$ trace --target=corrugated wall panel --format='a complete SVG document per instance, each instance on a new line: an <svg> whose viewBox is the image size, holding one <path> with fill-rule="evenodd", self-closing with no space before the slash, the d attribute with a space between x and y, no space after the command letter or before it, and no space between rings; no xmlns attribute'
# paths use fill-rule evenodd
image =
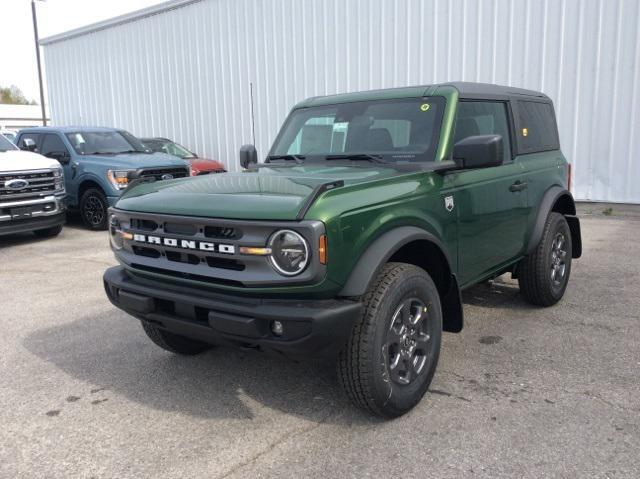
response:
<svg viewBox="0 0 640 479"><path fill-rule="evenodd" d="M168 136L205 156L220 159L231 170L237 170L237 149L252 139L250 82L253 86L256 147L264 155L292 105L309 96L360 90L460 80L490 82L544 91L555 101L563 150L574 166L574 195L580 199L640 203L640 149L634 135L640 126L640 28L640 2L633 0L203 0L158 14L45 45L45 53L52 120L54 124L102 125L123 127L140 136Z"/></svg>

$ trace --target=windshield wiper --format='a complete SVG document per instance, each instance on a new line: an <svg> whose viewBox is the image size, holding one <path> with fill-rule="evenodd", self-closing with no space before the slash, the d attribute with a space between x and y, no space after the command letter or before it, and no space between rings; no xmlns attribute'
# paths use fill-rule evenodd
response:
<svg viewBox="0 0 640 479"><path fill-rule="evenodd" d="M117 153L112 152L107 152L95 151L93 152L86 152L82 154L85 155L113 155Z"/></svg>
<svg viewBox="0 0 640 479"><path fill-rule="evenodd" d="M366 154L362 153L363 154L345 154L327 155L325 158L328 160L342 160L365 161L369 161L375 163L386 163L383 159L381 155Z"/></svg>
<svg viewBox="0 0 640 479"><path fill-rule="evenodd" d="M278 160L293 161L300 164L301 163L305 160L305 156L296 154L287 154L285 155L272 155L267 157L267 160L270 162L274 160Z"/></svg>
<svg viewBox="0 0 640 479"><path fill-rule="evenodd" d="M142 150L124 150L126 151L121 151L114 153L117 154L125 154L142 153L147 153L146 151Z"/></svg>

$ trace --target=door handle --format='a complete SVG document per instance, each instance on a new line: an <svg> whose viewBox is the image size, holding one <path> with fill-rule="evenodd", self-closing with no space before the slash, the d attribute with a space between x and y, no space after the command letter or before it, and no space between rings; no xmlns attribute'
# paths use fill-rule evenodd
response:
<svg viewBox="0 0 640 479"><path fill-rule="evenodd" d="M512 184L509 188L509 191L514 192L518 192L523 190L527 188L527 182L523 182L519 180L518 180Z"/></svg>

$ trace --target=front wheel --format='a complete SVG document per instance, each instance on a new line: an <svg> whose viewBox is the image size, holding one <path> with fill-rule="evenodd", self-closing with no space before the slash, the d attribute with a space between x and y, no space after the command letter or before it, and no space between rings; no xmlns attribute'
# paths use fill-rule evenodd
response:
<svg viewBox="0 0 640 479"><path fill-rule="evenodd" d="M355 324L347 345L340 354L338 364L338 376L345 391L355 405L373 414L385 417L397 417L409 411L421 400L433 378L439 357L442 331L442 315L439 295L436 286L426 271L413 265L401 263L388 263L380 273L370 291L363 297L364 311L359 321Z"/></svg>
<svg viewBox="0 0 640 479"><path fill-rule="evenodd" d="M108 216L107 212L108 206L107 198L101 190L97 188L89 188L82 194L79 205L81 217L84 224L89 228L93 230L106 230L108 223Z"/></svg>
<svg viewBox="0 0 640 479"><path fill-rule="evenodd" d="M541 241L533 253L522 259L518 266L518 280L521 291L529 303L541 306L550 306L558 302L563 296L567 286L571 270L572 250L572 240L569 226L564 216L553 211L547 219Z"/></svg>

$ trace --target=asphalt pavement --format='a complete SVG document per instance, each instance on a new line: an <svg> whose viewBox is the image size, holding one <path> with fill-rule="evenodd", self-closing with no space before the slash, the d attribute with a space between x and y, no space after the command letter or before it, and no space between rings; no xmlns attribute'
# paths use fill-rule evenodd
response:
<svg viewBox="0 0 640 479"><path fill-rule="evenodd" d="M352 407L338 388L332 363L310 361L299 363L255 352L220 348L196 357L177 357L158 348L147 339L138 322L112 306L105 297L101 275L114 262L105 232L91 232L72 222L57 239L39 240L28 234L0 238L0 478L85 478L422 477L450 478L547 477L640 478L640 216L636 207L626 214L598 206L582 208L584 257L574 262L568 293L559 305L544 309L528 306L508 275L465 291L465 328L461 334L445 334L440 362L430 391L414 411L392 422L374 419Z"/></svg>

